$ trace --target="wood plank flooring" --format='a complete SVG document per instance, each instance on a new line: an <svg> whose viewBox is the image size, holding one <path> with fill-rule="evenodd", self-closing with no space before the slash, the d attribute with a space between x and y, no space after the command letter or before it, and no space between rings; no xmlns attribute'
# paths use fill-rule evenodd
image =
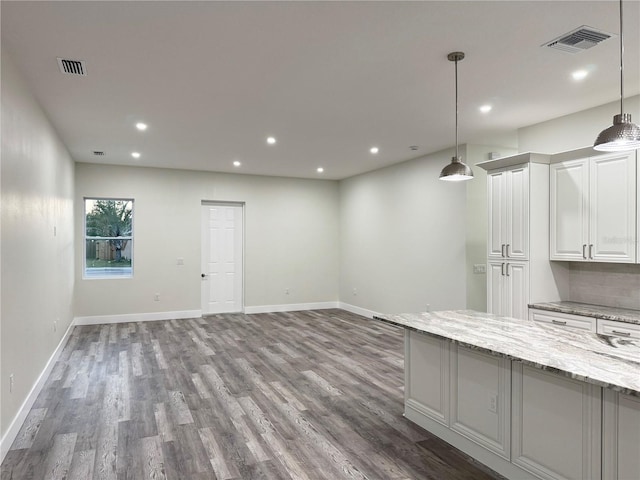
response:
<svg viewBox="0 0 640 480"><path fill-rule="evenodd" d="M337 309L274 314L222 315L195 319L76 327L1 468L1 480L219 479L351 479L499 479L498 475L403 418L403 339L402 330Z"/></svg>

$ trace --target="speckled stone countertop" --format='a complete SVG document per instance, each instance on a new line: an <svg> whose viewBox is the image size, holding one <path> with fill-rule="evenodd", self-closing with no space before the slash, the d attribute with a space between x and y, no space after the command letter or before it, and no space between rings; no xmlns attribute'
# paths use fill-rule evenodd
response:
<svg viewBox="0 0 640 480"><path fill-rule="evenodd" d="M595 334L579 330L561 328L538 322L509 318L468 310L407 314L375 315L375 319L412 330L445 339L464 346L503 356L546 370L554 371L576 379L640 397L640 340L629 339Z"/></svg>
<svg viewBox="0 0 640 480"><path fill-rule="evenodd" d="M588 304L566 301L554 302L529 304L530 308L562 313L571 314L617 321L636 324L640 324L640 310L634 310Z"/></svg>

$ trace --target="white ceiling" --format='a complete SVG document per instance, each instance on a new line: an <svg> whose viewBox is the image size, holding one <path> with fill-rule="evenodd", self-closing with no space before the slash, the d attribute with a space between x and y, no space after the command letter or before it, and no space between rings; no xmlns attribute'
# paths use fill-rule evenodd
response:
<svg viewBox="0 0 640 480"><path fill-rule="evenodd" d="M618 1L324 2L78 2L1 2L2 41L76 161L316 178L340 179L453 146L454 142L454 66L445 57L450 51L463 50L468 57L459 64L460 106L460 142L508 142L518 128L616 100L619 95L618 36L575 55L539 46L583 24L611 33L618 33ZM640 1L625 0L625 95L640 94ZM86 60L88 74L85 78L61 75L55 58ZM580 84L570 79L572 70L589 68L592 74ZM494 105L492 113L483 116L477 108L486 102ZM144 134L133 127L138 120L150 124ZM272 134L278 143L270 147L264 140ZM93 150L105 150L105 157L94 157ZM129 154L138 150L143 156L136 161ZM368 150L375 145L381 152L374 156ZM611 118L602 118L602 129L609 125ZM233 160L242 161L242 168L233 168ZM318 166L325 167L322 175L315 173Z"/></svg>

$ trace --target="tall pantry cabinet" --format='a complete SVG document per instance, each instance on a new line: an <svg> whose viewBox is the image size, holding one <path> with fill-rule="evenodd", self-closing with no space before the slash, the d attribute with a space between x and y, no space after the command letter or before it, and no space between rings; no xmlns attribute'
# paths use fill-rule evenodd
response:
<svg viewBox="0 0 640 480"><path fill-rule="evenodd" d="M487 192L488 222L487 251L487 312L499 315L524 319L528 318L528 304L532 302L561 300L552 265L549 261L549 170L550 156L536 153L524 153L476 164L487 171Z"/></svg>

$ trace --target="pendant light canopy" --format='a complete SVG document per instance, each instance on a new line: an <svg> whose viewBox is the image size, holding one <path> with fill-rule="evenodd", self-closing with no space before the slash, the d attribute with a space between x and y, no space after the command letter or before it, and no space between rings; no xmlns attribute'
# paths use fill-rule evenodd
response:
<svg viewBox="0 0 640 480"><path fill-rule="evenodd" d="M440 174L440 180L451 181L458 181L469 180L473 178L473 173L470 167L462 162L458 151L459 147L458 142L458 69L457 71L458 62L465 58L464 52L451 52L447 57L449 61L455 62L455 132L456 154L452 159L451 163L443 168Z"/></svg>
<svg viewBox="0 0 640 480"><path fill-rule="evenodd" d="M620 114L614 116L612 126L602 131L598 136L594 144L594 149L601 151L622 151L636 149L640 148L640 127L632 122L631 118L631 114L624 114L624 69L623 56L624 52L623 33L623 1L619 0L620 26Z"/></svg>

